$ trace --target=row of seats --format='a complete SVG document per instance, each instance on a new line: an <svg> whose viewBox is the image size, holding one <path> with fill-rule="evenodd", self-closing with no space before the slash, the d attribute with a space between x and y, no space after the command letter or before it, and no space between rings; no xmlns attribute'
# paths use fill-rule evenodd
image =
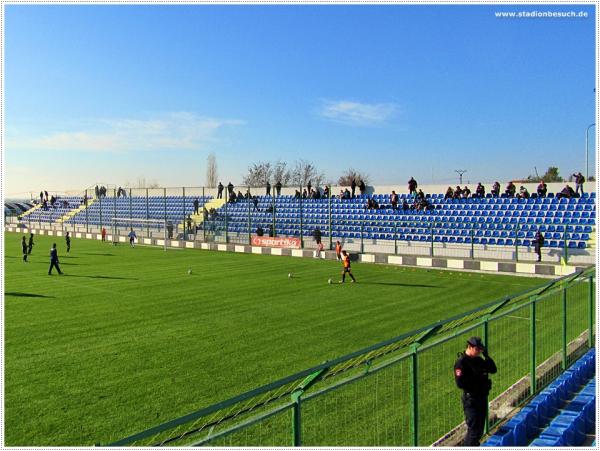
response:
<svg viewBox="0 0 600 451"><path fill-rule="evenodd" d="M483 446L542 446L580 446L585 439L586 434L594 432L596 406L595 385L595 349L591 349L571 367L562 374L540 393L511 419L503 425L485 442Z"/></svg>

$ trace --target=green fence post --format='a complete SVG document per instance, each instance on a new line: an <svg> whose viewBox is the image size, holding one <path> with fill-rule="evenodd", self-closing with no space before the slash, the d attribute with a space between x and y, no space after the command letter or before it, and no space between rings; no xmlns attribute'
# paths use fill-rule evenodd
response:
<svg viewBox="0 0 600 451"><path fill-rule="evenodd" d="M274 238L277 234L276 233L276 212L275 197L273 196L271 196L272 202L273 213L272 226L273 236Z"/></svg>
<svg viewBox="0 0 600 451"><path fill-rule="evenodd" d="M292 431L293 437L292 442L292 446L301 446L301 396L304 391L297 391L291 394L293 403L292 420Z"/></svg>
<svg viewBox="0 0 600 451"><path fill-rule="evenodd" d="M471 223L471 228L470 232L471 240L471 259L474 259L474 225L475 224Z"/></svg>
<svg viewBox="0 0 600 451"><path fill-rule="evenodd" d="M568 255L567 236L567 227L568 225L563 226L565 227L563 233L563 249L564 263L566 264L568 261Z"/></svg>
<svg viewBox="0 0 600 451"><path fill-rule="evenodd" d="M149 226L149 221L148 223L149 215L149 195L148 188L146 188L146 223L147 229L146 233L147 237L150 237ZM185 228L185 223L184 226Z"/></svg>
<svg viewBox="0 0 600 451"><path fill-rule="evenodd" d="M565 286L562 290L562 367L563 371L567 369L568 364L567 359L567 289Z"/></svg>
<svg viewBox="0 0 600 451"><path fill-rule="evenodd" d="M251 216L250 203L251 201L250 188L248 188L248 218L247 222L248 234L248 245L252 245L251 234Z"/></svg>
<svg viewBox="0 0 600 451"><path fill-rule="evenodd" d="M483 325L483 341L485 346L488 353L490 352L489 341L489 315L486 315ZM484 426L484 433L487 434L489 433L489 408L486 409L486 414Z"/></svg>
<svg viewBox="0 0 600 451"><path fill-rule="evenodd" d="M86 222L86 233L89 233L89 225L88 208L89 200L88 195L88 191L86 188L85 193L85 197L86 201L85 202ZM29 220L30 226L29 228L31 228L31 220L29 216Z"/></svg>
<svg viewBox="0 0 600 451"><path fill-rule="evenodd" d="M229 199L227 199L227 200L225 203L225 219L224 223L225 227L225 244L228 244L228 208L227 208L229 201Z"/></svg>
<svg viewBox="0 0 600 451"><path fill-rule="evenodd" d="M589 315L588 338L588 347L591 348L594 346L594 340L593 336L594 332L594 322L593 318L594 312L594 296L593 279L593 275L588 276L589 289L588 293L589 309Z"/></svg>
<svg viewBox="0 0 600 451"><path fill-rule="evenodd" d="M185 225L186 219L186 208L185 197L186 199L185 191L185 187L182 187L183 207L183 222ZM185 226L184 228L184 240L186 241L188 240L188 236L186 232L185 231ZM194 230L194 235L196 232L196 230ZM194 223L195 224L196 224L195 220Z"/></svg>
<svg viewBox="0 0 600 451"><path fill-rule="evenodd" d="M104 228L103 227L102 209L102 198L103 197L99 196L100 214L99 212L100 225L100 229ZM40 223L40 229L41 227L41 221Z"/></svg>
<svg viewBox="0 0 600 451"><path fill-rule="evenodd" d="M398 252L397 233L397 219L395 219L394 222L394 253L396 256Z"/></svg>
<svg viewBox="0 0 600 451"><path fill-rule="evenodd" d="M167 205L166 192L166 188L163 188L163 193L164 211L164 222L166 226L167 218ZM159 227L159 233L160 231L160 225ZM164 237L164 232L163 234L163 239Z"/></svg>
<svg viewBox="0 0 600 451"><path fill-rule="evenodd" d="M361 228L360 229L361 236L360 237L360 249L361 254L364 253L364 225L365 219L362 219L360 225Z"/></svg>
<svg viewBox="0 0 600 451"><path fill-rule="evenodd" d="M113 234L118 236L118 233L115 233L118 231L117 216L117 203L116 188L114 188L113 191L114 200L113 205L113 215L114 229ZM115 242L115 238L113 235L113 243ZM118 237L117 239L116 243L117 241L118 243Z"/></svg>
<svg viewBox="0 0 600 451"><path fill-rule="evenodd" d="M518 249L519 235L518 237L519 229L519 223L517 219L517 222L515 230L515 261L518 262Z"/></svg>
<svg viewBox="0 0 600 451"><path fill-rule="evenodd" d="M132 221L133 217L132 212L132 195L131 197L132 191L130 187L129 189L129 207L130 213L129 217L130 221L130 228L132 228Z"/></svg>
<svg viewBox="0 0 600 451"><path fill-rule="evenodd" d="M411 349L411 379L410 388L411 402L410 417L411 435L412 441L411 446L418 447L418 360L417 356L418 352L418 346L412 344Z"/></svg>
<svg viewBox="0 0 600 451"><path fill-rule="evenodd" d="M530 364L531 379L530 383L531 387L531 396L537 391L536 372L536 306L537 300L535 297L530 304L530 353L531 357Z"/></svg>
<svg viewBox="0 0 600 451"><path fill-rule="evenodd" d="M303 204L302 189L302 185L300 185L300 195L299 199L300 205L300 236L301 246L302 250L304 248L303 233Z"/></svg>

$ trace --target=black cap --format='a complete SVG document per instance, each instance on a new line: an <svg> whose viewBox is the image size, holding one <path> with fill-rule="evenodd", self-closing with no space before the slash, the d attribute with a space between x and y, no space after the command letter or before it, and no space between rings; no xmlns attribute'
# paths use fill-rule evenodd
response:
<svg viewBox="0 0 600 451"><path fill-rule="evenodd" d="M470 346L475 347L479 349L485 349L485 347L480 337L474 336L467 340L467 344Z"/></svg>

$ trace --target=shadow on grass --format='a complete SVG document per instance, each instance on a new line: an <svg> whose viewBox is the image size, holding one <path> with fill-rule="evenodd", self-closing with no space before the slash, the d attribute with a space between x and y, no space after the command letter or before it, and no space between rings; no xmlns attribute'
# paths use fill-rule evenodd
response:
<svg viewBox="0 0 600 451"><path fill-rule="evenodd" d="M358 283L361 285L372 285L395 286L407 287L424 288L434 288L441 289L445 287L440 286L421 284L411 284L395 282L374 282L366 281L368 282L359 281Z"/></svg>
<svg viewBox="0 0 600 451"><path fill-rule="evenodd" d="M84 255L104 256L115 256L115 254L109 253L93 253L87 252L89 253L81 253Z"/></svg>
<svg viewBox="0 0 600 451"><path fill-rule="evenodd" d="M14 292L5 292L5 295L8 296L24 297L31 298L54 298L54 296L49 296L36 294L32 293Z"/></svg>
<svg viewBox="0 0 600 451"><path fill-rule="evenodd" d="M136 278L123 277L113 276L106 276L98 275L92 276L84 275L68 274L64 274L65 277L77 277L86 278L101 279L122 280L139 280Z"/></svg>

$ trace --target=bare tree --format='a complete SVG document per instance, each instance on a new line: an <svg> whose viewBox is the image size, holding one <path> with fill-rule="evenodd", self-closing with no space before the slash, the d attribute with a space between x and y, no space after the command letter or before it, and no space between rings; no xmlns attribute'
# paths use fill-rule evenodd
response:
<svg viewBox="0 0 600 451"><path fill-rule="evenodd" d="M207 157L206 178L205 183L208 188L216 188L218 181L218 175L216 158L215 154L211 152Z"/></svg>
<svg viewBox="0 0 600 451"><path fill-rule="evenodd" d="M290 172L287 168L287 162L277 161L273 166L273 181L275 184L279 182L284 186L288 185L292 176Z"/></svg>
<svg viewBox="0 0 600 451"><path fill-rule="evenodd" d="M144 189L144 188L155 189L160 187L157 181L154 179L150 181L147 181L145 177L138 177L138 178L136 182L137 188Z"/></svg>
<svg viewBox="0 0 600 451"><path fill-rule="evenodd" d="M363 180L365 184L369 184L369 178L368 174L362 174L354 169L353 168L349 168L342 174L338 180L338 186L350 186L353 180L358 184L359 180Z"/></svg>
<svg viewBox="0 0 600 451"><path fill-rule="evenodd" d="M325 180L325 176L323 172L318 171L318 170L313 163L303 159L296 161L295 165L291 172L291 182L295 185L299 185L303 186L307 185L310 180L312 186L317 187Z"/></svg>
<svg viewBox="0 0 600 451"><path fill-rule="evenodd" d="M243 184L250 187L257 187L264 186L271 178L272 173L273 169L270 162L259 162L251 165L248 169L248 173L244 176L243 180Z"/></svg>

